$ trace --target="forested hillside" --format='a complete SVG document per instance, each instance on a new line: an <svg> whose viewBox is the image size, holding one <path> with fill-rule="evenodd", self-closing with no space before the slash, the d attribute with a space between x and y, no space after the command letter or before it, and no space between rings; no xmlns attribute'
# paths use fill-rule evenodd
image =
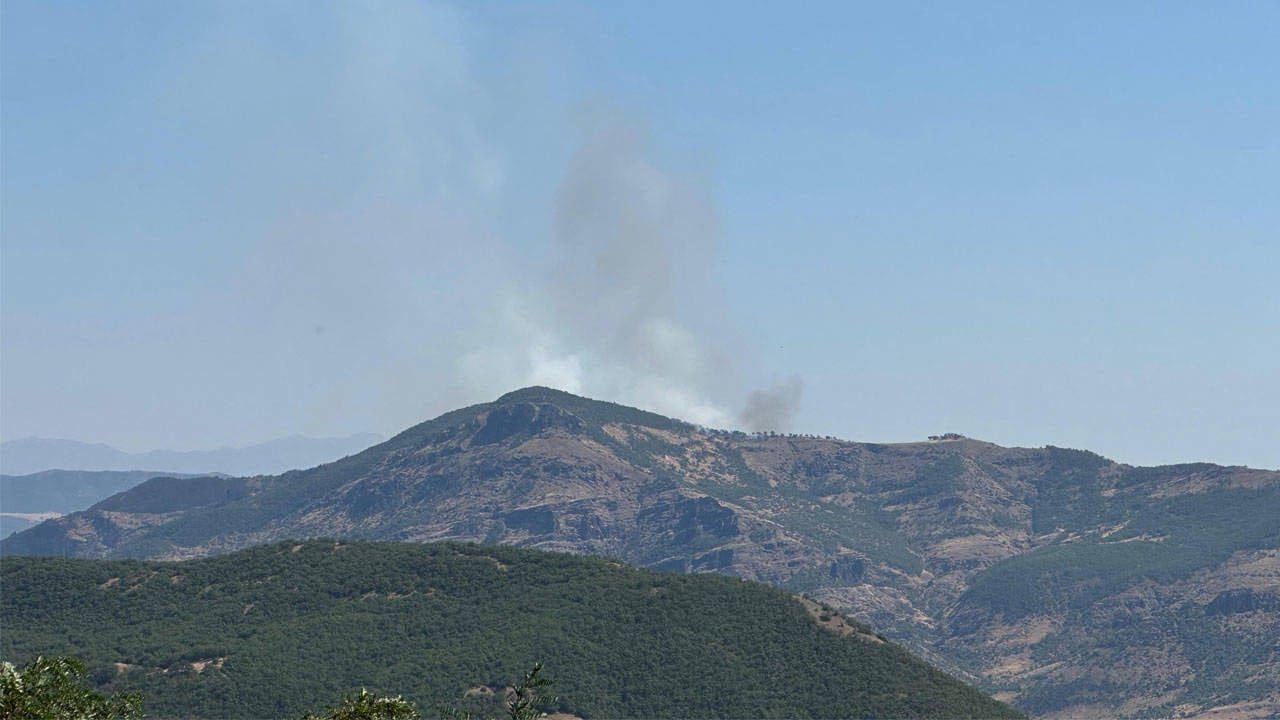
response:
<svg viewBox="0 0 1280 720"><path fill-rule="evenodd" d="M1280 472L1201 464L1143 468L1118 463L1086 451L1060 448L1007 448L953 434L902 444L857 443L824 437L710 430L640 410L544 388L528 388L427 421L357 455L307 470L243 480L155 479L84 511L42 524L0 542L3 553L177 559L220 553L287 538L323 537L424 542L462 540L605 555L656 569L730 574L809 593L873 626L923 656L1036 714L1189 716L1245 704L1280 715L1280 616L1271 611L1280 595Z"/></svg>
<svg viewBox="0 0 1280 720"><path fill-rule="evenodd" d="M442 703L483 706L501 697L501 687L535 661L545 662L563 710L584 717L1017 717L1017 712L954 680L855 623L777 589L724 576L656 573L609 560L501 547L312 541L279 543L212 558L173 563L20 557L2 558L0 655L22 663L37 655L71 654L86 660L93 680L103 691L142 690L149 714L203 717L289 717L329 704L343 692L362 687L405 697L428 709Z"/></svg>

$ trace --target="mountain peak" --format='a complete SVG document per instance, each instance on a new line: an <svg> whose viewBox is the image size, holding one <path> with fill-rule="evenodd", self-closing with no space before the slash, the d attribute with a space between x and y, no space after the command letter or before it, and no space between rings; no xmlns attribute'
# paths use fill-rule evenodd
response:
<svg viewBox="0 0 1280 720"><path fill-rule="evenodd" d="M528 386L504 394L495 400L495 404L518 402L572 402L593 401L588 398L575 395L566 391L544 386Z"/></svg>
<svg viewBox="0 0 1280 720"><path fill-rule="evenodd" d="M561 390L543 386L531 386L509 392L501 396L490 405L498 406L522 403L545 404L555 405L588 423L598 425L616 423L645 426L657 429L674 430L691 429L693 425L683 420L672 418L626 405L584 397Z"/></svg>

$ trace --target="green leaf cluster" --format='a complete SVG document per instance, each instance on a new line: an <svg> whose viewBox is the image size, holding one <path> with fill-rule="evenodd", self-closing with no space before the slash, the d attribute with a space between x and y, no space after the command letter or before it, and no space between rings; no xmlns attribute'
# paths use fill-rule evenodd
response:
<svg viewBox="0 0 1280 720"><path fill-rule="evenodd" d="M82 720L133 720L142 716L140 693L122 693L106 696L84 687L86 668L78 659L71 657L46 657L40 656L20 669L11 662L0 662L0 720L61 720L67 718Z"/></svg>

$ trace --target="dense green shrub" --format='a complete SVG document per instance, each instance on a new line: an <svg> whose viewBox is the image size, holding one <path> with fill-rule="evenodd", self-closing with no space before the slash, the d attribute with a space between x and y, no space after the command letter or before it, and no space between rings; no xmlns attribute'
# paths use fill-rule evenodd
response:
<svg viewBox="0 0 1280 720"><path fill-rule="evenodd" d="M86 671L84 664L72 657L45 657L41 656L20 668L9 662L0 663L0 720L59 720L70 718L81 720L131 720L142 717L141 696L136 693L122 693L106 696L84 687Z"/></svg>

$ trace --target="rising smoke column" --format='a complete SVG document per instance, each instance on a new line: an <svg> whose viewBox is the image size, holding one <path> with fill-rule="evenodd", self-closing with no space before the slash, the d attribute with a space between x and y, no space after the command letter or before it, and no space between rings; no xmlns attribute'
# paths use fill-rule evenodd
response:
<svg viewBox="0 0 1280 720"><path fill-rule="evenodd" d="M731 336L732 318L724 311L714 276L721 231L711 191L691 173L680 173L661 161L640 124L616 112L605 112L587 122L555 195L549 265L545 274L510 294L497 310L502 320L488 332L519 344L516 350L490 345L463 358L463 370L483 398L518 385L540 384L648 409L711 427L747 426L753 429L784 430L800 398L798 377L774 389L752 392L741 415L730 409L742 405L742 356Z"/></svg>
<svg viewBox="0 0 1280 720"><path fill-rule="evenodd" d="M774 388L755 390L748 395L745 407L738 416L740 421L749 431L783 431L790 427L793 415L798 409L802 394L802 382L799 376L791 376Z"/></svg>

